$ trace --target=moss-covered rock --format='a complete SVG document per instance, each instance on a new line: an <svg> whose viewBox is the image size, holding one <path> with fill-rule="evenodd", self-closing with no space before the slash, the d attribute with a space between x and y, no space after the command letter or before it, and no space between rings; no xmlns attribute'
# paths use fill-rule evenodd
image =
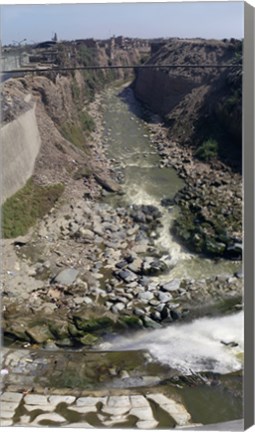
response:
<svg viewBox="0 0 255 432"><path fill-rule="evenodd" d="M81 338L79 340L80 343L86 346L92 346L96 344L99 340L100 339L96 336L89 333L87 333Z"/></svg>
<svg viewBox="0 0 255 432"><path fill-rule="evenodd" d="M103 332L107 329L108 329L112 328L114 324L112 320L108 317L91 318L88 318L80 316L75 316L73 317L75 325L78 329L78 330L82 330L86 332L93 332L97 331L98 332L102 331Z"/></svg>
<svg viewBox="0 0 255 432"><path fill-rule="evenodd" d="M62 320L56 320L49 322L48 326L50 331L54 337L55 338L61 340L68 338L69 334L68 324L66 321Z"/></svg>
<svg viewBox="0 0 255 432"><path fill-rule="evenodd" d="M118 320L116 324L116 328L122 330L134 330L143 328L143 324L141 320L136 316L121 316Z"/></svg>
<svg viewBox="0 0 255 432"><path fill-rule="evenodd" d="M45 325L36 325L26 330L26 333L32 341L32 342L40 344L42 344L49 340L53 338L53 337L47 325L43 324Z"/></svg>

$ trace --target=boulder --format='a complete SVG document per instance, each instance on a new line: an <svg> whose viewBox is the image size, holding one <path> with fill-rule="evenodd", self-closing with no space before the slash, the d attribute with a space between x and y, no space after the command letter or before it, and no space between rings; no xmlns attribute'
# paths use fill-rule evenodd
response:
<svg viewBox="0 0 255 432"><path fill-rule="evenodd" d="M160 302L165 303L171 300L172 299L172 295L170 293L160 292L160 290L157 294L157 298L158 298Z"/></svg>
<svg viewBox="0 0 255 432"><path fill-rule="evenodd" d="M124 309L125 309L125 304L124 304L121 302L117 302L117 303L113 305L111 309L113 313L118 313Z"/></svg>
<svg viewBox="0 0 255 432"><path fill-rule="evenodd" d="M141 258L136 258L132 263L128 265L128 269L137 274L139 274L141 271L143 262Z"/></svg>
<svg viewBox="0 0 255 432"><path fill-rule="evenodd" d="M73 284L78 276L79 272L78 270L72 268L68 268L66 269L61 271L53 280L53 282L58 283L62 285L66 285L68 286Z"/></svg>
<svg viewBox="0 0 255 432"><path fill-rule="evenodd" d="M120 185L104 173L94 173L95 180L97 181L99 185L103 187L106 191L116 193L122 193L122 189Z"/></svg>
<svg viewBox="0 0 255 432"><path fill-rule="evenodd" d="M142 292L138 294L138 299L142 300L143 301L148 302L154 298L154 296L152 292L146 291L148 292Z"/></svg>
<svg viewBox="0 0 255 432"><path fill-rule="evenodd" d="M114 274L120 279L127 283L133 282L133 281L137 280L137 275L130 271L131 270L125 269L127 270L122 270Z"/></svg>
<svg viewBox="0 0 255 432"><path fill-rule="evenodd" d="M174 199L172 198L163 198L160 203L162 205L160 206L166 207L173 206L174 204Z"/></svg>
<svg viewBox="0 0 255 432"><path fill-rule="evenodd" d="M32 342L36 343L41 344L45 342L50 339L52 339L52 335L47 325L40 325L38 324L26 330L27 335L29 336L32 341Z"/></svg>
<svg viewBox="0 0 255 432"><path fill-rule="evenodd" d="M144 260L142 267L142 274L146 276L156 276L166 271L167 270L167 266L165 262L157 259L156 259L151 262L145 261Z"/></svg>
<svg viewBox="0 0 255 432"><path fill-rule="evenodd" d="M82 311L78 312L76 312L73 316L73 321L77 329L87 333L95 332L99 333L103 332L107 329L111 329L114 324L113 320L109 317L108 316L104 316L97 318L90 317L85 315L87 314Z"/></svg>
<svg viewBox="0 0 255 432"><path fill-rule="evenodd" d="M173 279L173 280L167 283L162 285L160 288L161 291L171 292L172 291L177 291L180 287L180 280L176 279Z"/></svg>
<svg viewBox="0 0 255 432"><path fill-rule="evenodd" d="M143 316L142 318L144 326L148 328L157 329L161 328L161 325L157 322L156 322L152 319L147 316Z"/></svg>
<svg viewBox="0 0 255 432"><path fill-rule="evenodd" d="M81 343L86 346L90 346L95 345L98 341L99 340L96 336L89 333L87 334L86 334L81 338L79 339L80 343Z"/></svg>

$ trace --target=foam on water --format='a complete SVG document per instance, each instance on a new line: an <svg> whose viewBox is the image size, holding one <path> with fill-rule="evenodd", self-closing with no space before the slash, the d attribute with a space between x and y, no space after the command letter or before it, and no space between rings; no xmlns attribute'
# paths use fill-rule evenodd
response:
<svg viewBox="0 0 255 432"><path fill-rule="evenodd" d="M148 350L152 356L160 362L189 375L190 371L196 372L209 371L223 374L228 373L242 369L243 341L243 311L223 317L211 318L200 318L190 323L180 324L172 324L163 329L148 331L142 331L129 338L125 337L118 337L111 342L101 346L102 349L117 351L136 350ZM227 346L227 344L233 342L239 345L235 347Z"/></svg>

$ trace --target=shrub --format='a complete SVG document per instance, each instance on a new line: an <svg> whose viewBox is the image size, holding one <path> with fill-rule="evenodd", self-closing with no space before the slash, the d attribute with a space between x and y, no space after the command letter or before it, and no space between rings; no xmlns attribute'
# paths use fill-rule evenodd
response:
<svg viewBox="0 0 255 432"><path fill-rule="evenodd" d="M195 153L195 156L199 159L206 162L216 157L218 153L218 144L216 140L210 139L208 140L203 142L202 145L198 147Z"/></svg>

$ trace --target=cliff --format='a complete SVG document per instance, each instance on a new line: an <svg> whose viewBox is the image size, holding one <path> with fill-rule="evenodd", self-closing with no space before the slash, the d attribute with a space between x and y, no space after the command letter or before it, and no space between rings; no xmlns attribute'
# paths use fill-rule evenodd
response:
<svg viewBox="0 0 255 432"><path fill-rule="evenodd" d="M2 126L1 130L3 170L2 187L2 202L19 190L32 174L35 181L43 185L67 181L71 173L77 169L77 165L93 166L93 157L90 151L90 135L94 128L94 122L88 112L88 105L93 99L97 91L101 90L105 85L116 79L126 79L132 76L131 70L117 70L111 71L95 70L60 73L50 72L44 75L27 75L22 78L11 79L2 84L1 92L2 106ZM89 48L82 44L75 46L68 44L59 44L57 62L59 67L94 65L107 65L111 61L107 49L103 47ZM115 49L114 54L117 63L127 65L139 62L139 50L126 51L121 49Z"/></svg>
<svg viewBox="0 0 255 432"><path fill-rule="evenodd" d="M221 41L196 39L192 40L186 40L172 39L153 54L146 64L159 65L161 69L142 69L138 70L133 86L137 98L144 103L153 111L161 115L169 128L169 138L183 145L188 145L198 148L205 140L214 139L218 142L218 156L235 168L240 169L242 119L241 114L242 101L241 97L242 79L240 67L226 68L217 68L212 66L233 65L241 65L242 46L240 41L234 39ZM206 65L211 66L204 68L193 68L183 67L163 69L163 65Z"/></svg>

